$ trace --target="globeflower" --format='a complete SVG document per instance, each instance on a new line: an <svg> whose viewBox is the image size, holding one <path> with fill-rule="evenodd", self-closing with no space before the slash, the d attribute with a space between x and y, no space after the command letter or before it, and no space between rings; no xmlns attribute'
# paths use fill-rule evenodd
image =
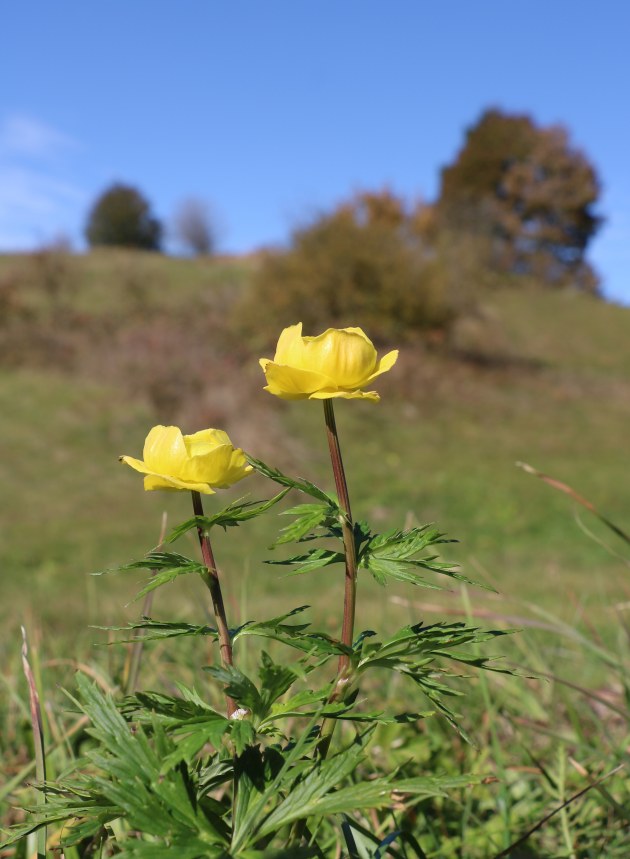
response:
<svg viewBox="0 0 630 859"><path fill-rule="evenodd" d="M392 368L398 357L398 350L393 350L379 360L375 348L361 328L329 329L317 336L302 336L302 322L283 330L279 338L274 359L259 359L268 384L264 389L283 399L291 400L306 399L355 398L368 399L377 402L380 398L376 392L362 390L378 376Z"/></svg>
<svg viewBox="0 0 630 859"><path fill-rule="evenodd" d="M145 441L142 460L122 455L119 460L145 475L144 490L186 490L206 494L213 494L215 489L228 487L246 477L252 470L242 450L233 446L225 431L214 429L205 429L190 435L183 435L179 427L158 425L151 429Z"/></svg>

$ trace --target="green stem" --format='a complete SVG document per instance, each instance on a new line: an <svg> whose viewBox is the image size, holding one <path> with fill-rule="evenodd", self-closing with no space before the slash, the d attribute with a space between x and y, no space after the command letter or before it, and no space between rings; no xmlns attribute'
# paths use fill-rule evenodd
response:
<svg viewBox="0 0 630 859"><path fill-rule="evenodd" d="M218 573L209 536L199 524L197 529L202 555L206 570L201 576L209 591L211 596L217 628L222 663L225 667L233 665L233 656L230 636ZM200 492L192 491L193 508L195 516L200 517L204 515L203 507ZM230 718L237 708L233 699L226 695L227 714Z"/></svg>

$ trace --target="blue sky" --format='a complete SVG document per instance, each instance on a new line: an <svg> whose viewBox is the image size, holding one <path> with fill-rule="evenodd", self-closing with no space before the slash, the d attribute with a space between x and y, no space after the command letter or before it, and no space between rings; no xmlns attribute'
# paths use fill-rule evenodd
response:
<svg viewBox="0 0 630 859"><path fill-rule="evenodd" d="M239 252L286 240L291 226L360 189L388 187L411 198L432 199L437 193L440 168L451 161L461 145L464 131L488 105L530 114L541 124L562 123L569 129L572 143L585 151L599 172L604 191L599 209L608 221L589 251L610 298L630 303L630 50L630 2L617 0L329 0L23 0L3 6L0 36L0 250L35 247L65 232L80 250L86 213L95 196L114 180L139 186L167 224L181 200L192 195L208 201L217 214L223 250Z"/></svg>

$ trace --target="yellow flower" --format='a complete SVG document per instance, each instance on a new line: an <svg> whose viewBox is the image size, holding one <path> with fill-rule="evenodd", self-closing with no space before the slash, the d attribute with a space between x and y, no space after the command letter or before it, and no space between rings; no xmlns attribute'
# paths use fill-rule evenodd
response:
<svg viewBox="0 0 630 859"><path fill-rule="evenodd" d="M315 337L302 336L302 322L283 330L279 338L274 359L259 359L268 384L264 389L281 398L291 400L303 399L360 398L377 401L381 398L376 392L361 390L381 374L391 369L398 357L398 350L392 351L379 360L374 345L360 328L330 329Z"/></svg>
<svg viewBox="0 0 630 859"><path fill-rule="evenodd" d="M211 495L217 488L225 488L244 478L253 469L247 463L242 450L233 447L227 434L222 430L208 429L184 436L178 427L157 425L151 429L145 441L143 453L144 461L127 456L119 457L121 461L138 471L145 474L144 483L145 490L191 490Z"/></svg>

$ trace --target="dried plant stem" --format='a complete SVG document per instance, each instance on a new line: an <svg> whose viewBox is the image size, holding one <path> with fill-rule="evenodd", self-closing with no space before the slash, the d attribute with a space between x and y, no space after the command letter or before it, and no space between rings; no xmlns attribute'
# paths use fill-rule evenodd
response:
<svg viewBox="0 0 630 859"><path fill-rule="evenodd" d="M222 662L225 667L233 665L232 648L218 573L209 536L204 531L202 527L198 526L197 531L204 563L207 570L202 574L202 578L210 592L217 628ZM195 516L203 516L204 512L200 492L192 491L193 508ZM233 699L226 695L227 714L230 718L237 708Z"/></svg>
<svg viewBox="0 0 630 859"><path fill-rule="evenodd" d="M27 682L28 688L35 757L36 776L38 780L42 804L46 804L46 758L44 742L44 734L42 714L37 686L28 656L28 645L26 631L22 625L22 659L23 669ZM37 841L37 859L45 859L46 855L47 827L43 826L38 830Z"/></svg>

